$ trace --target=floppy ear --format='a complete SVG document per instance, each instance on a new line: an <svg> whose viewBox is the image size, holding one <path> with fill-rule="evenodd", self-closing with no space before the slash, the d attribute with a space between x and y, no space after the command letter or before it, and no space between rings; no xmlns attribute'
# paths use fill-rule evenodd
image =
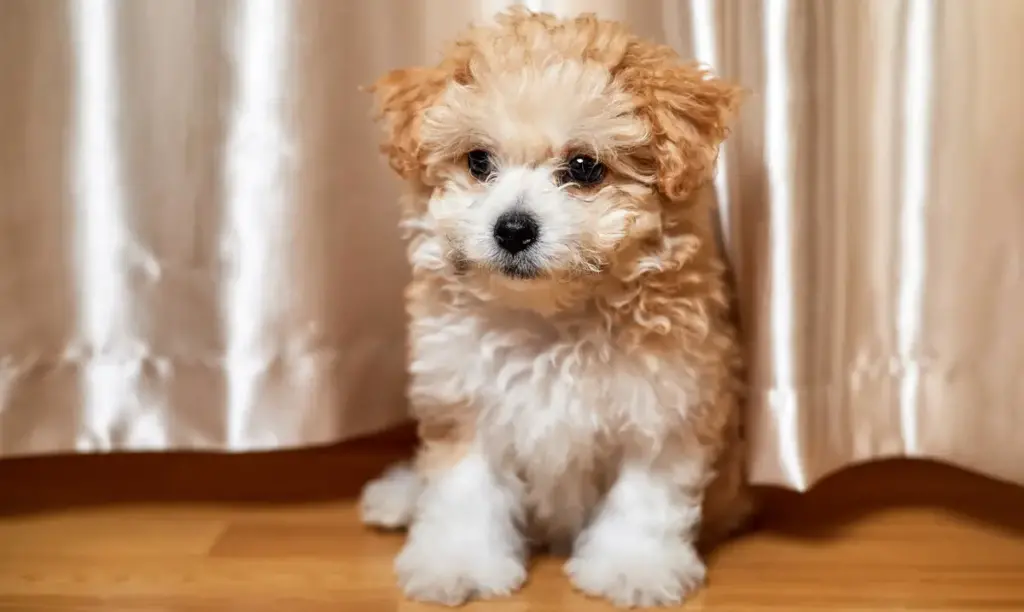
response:
<svg viewBox="0 0 1024 612"><path fill-rule="evenodd" d="M375 117L383 129L384 139L381 148L393 170L406 180L421 181L423 169L420 131L423 112L436 101L446 85L446 72L438 68L418 67L394 70L384 75L366 89L375 95Z"/></svg>
<svg viewBox="0 0 1024 612"><path fill-rule="evenodd" d="M671 48L637 45L627 53L622 66L622 75L637 98L638 112L648 122L652 137L651 163L656 173L658 190L671 200L683 200L713 177L720 144L728 135L730 121L738 109L742 98L741 89L713 76L697 65L682 63Z"/></svg>

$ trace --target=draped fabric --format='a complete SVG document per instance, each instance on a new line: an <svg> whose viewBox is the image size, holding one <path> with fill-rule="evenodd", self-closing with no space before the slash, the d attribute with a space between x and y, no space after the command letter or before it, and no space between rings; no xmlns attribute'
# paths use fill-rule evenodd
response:
<svg viewBox="0 0 1024 612"><path fill-rule="evenodd" d="M440 44L471 21L485 19L510 2L496 0L4 0L0 13L0 455L171 449L249 451L324 444L364 435L405 421L402 289L408 277L396 228L398 183L378 157L367 97L357 89L388 68L437 60ZM1024 484L1024 112L1024 84L1016 59L1024 56L1024 1L1002 0L535 0L528 6L568 14L587 10L626 21L642 34L672 45L750 90L746 107L722 156L716 189L725 240L738 281L751 362L751 473L754 481L804 490L826 474L852 463L893 456L930 457Z"/></svg>

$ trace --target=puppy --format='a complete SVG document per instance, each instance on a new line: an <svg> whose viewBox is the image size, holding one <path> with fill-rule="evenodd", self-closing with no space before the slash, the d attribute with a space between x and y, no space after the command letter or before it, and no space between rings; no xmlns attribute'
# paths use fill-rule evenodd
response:
<svg viewBox="0 0 1024 612"><path fill-rule="evenodd" d="M406 294L409 323L409 398L422 442L413 468L397 467L366 487L361 504L366 524L408 529L407 542L395 563L401 589L411 599L457 605L469 599L508 596L525 583L529 550L542 546L572 555L564 569L577 589L624 606L668 605L682 600L705 581L705 567L696 549L697 539L716 540L743 524L751 509L743 471L740 435L741 357L725 266L715 238L711 207L698 193L713 175L717 153L740 97L737 89L680 60L672 50L635 37L620 24L587 15L569 20L519 9L498 16L495 25L472 28L452 45L438 65L392 71L373 85L384 135L383 153L408 186L402 213L413 277Z"/></svg>

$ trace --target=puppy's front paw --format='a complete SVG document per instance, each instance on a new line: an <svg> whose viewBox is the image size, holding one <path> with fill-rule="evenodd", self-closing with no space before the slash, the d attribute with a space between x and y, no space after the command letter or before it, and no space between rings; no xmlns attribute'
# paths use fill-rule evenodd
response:
<svg viewBox="0 0 1024 612"><path fill-rule="evenodd" d="M577 589L591 596L602 597L621 607L646 607L679 604L691 593L702 585L705 579L705 567L692 545L681 541L663 541L650 536L641 536L634 539L624 537L616 538L614 542L599 537L584 543L564 568Z"/></svg>
<svg viewBox="0 0 1024 612"><path fill-rule="evenodd" d="M519 557L513 553L481 547L461 547L457 537L445 541L435 540L431 544L419 539L411 539L397 558L395 566L400 586L407 597L414 600L456 606L472 598L487 599L508 596L520 588L526 579L526 569Z"/></svg>
<svg viewBox="0 0 1024 612"><path fill-rule="evenodd" d="M360 514L364 524L384 529L402 529L408 526L412 520L417 502L422 489L422 483L418 475L409 467L402 463L389 469L379 478L367 484L362 492L360 500Z"/></svg>

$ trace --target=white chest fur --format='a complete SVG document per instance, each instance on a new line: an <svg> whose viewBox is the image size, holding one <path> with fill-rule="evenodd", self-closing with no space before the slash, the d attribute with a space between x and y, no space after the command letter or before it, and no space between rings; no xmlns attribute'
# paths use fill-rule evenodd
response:
<svg viewBox="0 0 1024 612"><path fill-rule="evenodd" d="M468 401L476 414L476 436L496 468L521 480L528 509L536 521L561 523L548 526L555 531L577 531L602 490L601 477L627 441L647 448L657 446L671 424L679 422L696 393L693 375L682 357L638 352L627 355L613 347L605 333L564 322L556 325L534 315L504 311L492 315L455 312L413 321L412 380L411 399L423 406Z"/></svg>

